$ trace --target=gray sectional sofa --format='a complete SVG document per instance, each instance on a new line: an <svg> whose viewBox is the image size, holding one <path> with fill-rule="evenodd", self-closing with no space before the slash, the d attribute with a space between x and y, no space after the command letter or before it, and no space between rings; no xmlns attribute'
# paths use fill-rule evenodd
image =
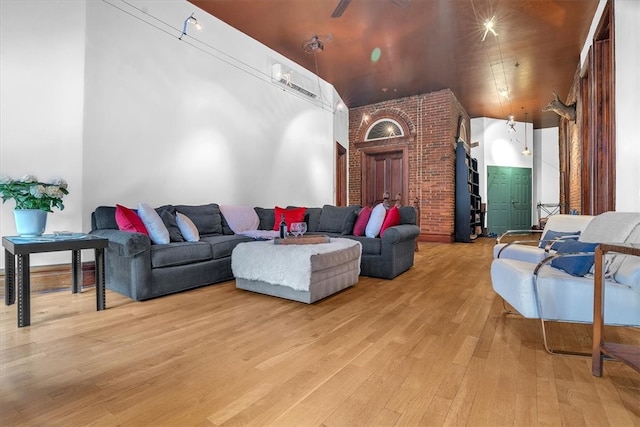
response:
<svg viewBox="0 0 640 427"><path fill-rule="evenodd" d="M120 231L115 218L116 207L106 206L99 207L91 214L92 230L90 234L108 238L110 243L105 251L105 272L107 288L139 301L233 279L231 264L231 253L237 244L255 240L250 237L233 234L216 203L196 206L186 205L170 205L161 207L156 210L174 209L192 219L200 234L200 242L174 242L156 245L145 234ZM382 237L370 238L346 234L349 220L361 206L338 207L326 205L321 208L307 208L305 218L308 225L308 234L319 234L335 237L344 237L357 240L362 244L361 275L391 279L406 271L413 265L416 238L419 234L419 228L416 224L415 210L411 207L400 207L400 224L387 229ZM272 230L275 219L274 208L254 208L260 220L259 230Z"/></svg>

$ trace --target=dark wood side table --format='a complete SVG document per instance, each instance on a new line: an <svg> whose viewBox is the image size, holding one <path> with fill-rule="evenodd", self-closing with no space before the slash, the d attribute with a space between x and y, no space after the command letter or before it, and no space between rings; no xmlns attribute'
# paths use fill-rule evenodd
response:
<svg viewBox="0 0 640 427"><path fill-rule="evenodd" d="M640 256L640 244L617 244L601 243L595 250L594 310L593 333L592 368L592 374L598 377L602 376L603 368L603 359L605 355L621 361L640 372L640 346L619 344L619 343L604 342L603 332L604 322L604 276L605 254L609 252L628 255Z"/></svg>
<svg viewBox="0 0 640 427"><path fill-rule="evenodd" d="M44 235L40 237L28 238L17 236L2 237L2 245L5 249L5 305L12 305L15 301L15 284L17 280L18 317L18 327L30 326L30 254L72 250L72 293L79 293L82 287L81 254L81 249L95 249L96 300L98 311L106 309L105 290L104 261L104 248L108 246L108 239L79 233L73 233L65 236Z"/></svg>

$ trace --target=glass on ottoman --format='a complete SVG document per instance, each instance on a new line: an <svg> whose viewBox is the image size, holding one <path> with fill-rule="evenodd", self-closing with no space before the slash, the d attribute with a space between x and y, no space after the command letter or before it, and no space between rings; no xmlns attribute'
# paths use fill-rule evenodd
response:
<svg viewBox="0 0 640 427"><path fill-rule="evenodd" d="M294 235L296 237L298 237L304 234L307 230L307 224L304 222L294 222L296 223L291 223L289 232Z"/></svg>

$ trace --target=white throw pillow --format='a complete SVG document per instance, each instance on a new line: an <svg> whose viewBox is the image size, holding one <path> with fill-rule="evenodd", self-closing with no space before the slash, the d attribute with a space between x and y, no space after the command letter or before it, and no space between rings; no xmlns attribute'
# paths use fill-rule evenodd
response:
<svg viewBox="0 0 640 427"><path fill-rule="evenodd" d="M380 232L382 226L387 212L383 204L381 203L373 208L370 218L365 229L365 236L367 237L374 238L378 236Z"/></svg>
<svg viewBox="0 0 640 427"><path fill-rule="evenodd" d="M199 233L197 228L190 218L180 212L176 212L176 221L181 233L187 242L198 242L200 237Z"/></svg>
<svg viewBox="0 0 640 427"><path fill-rule="evenodd" d="M139 204L137 213L148 231L151 241L155 244L168 244L170 241L169 232L161 218L157 212L147 204L141 202Z"/></svg>

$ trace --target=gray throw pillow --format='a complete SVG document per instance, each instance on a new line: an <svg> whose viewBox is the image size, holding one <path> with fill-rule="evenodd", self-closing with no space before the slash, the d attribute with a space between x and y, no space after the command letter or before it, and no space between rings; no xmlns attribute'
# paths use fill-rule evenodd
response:
<svg viewBox="0 0 640 427"><path fill-rule="evenodd" d="M338 233L342 234L345 224L345 219L351 211L358 210L358 206L339 207L331 205L324 205L320 217L318 229L321 232Z"/></svg>
<svg viewBox="0 0 640 427"><path fill-rule="evenodd" d="M356 210L352 210L345 216L341 233L343 235L352 235L356 220L357 220L358 215L358 211Z"/></svg>
<svg viewBox="0 0 640 427"><path fill-rule="evenodd" d="M169 233L170 242L185 242L184 238L181 233L177 223L176 216L176 211L175 207L168 205L170 206L163 206L156 209L158 213Z"/></svg>

